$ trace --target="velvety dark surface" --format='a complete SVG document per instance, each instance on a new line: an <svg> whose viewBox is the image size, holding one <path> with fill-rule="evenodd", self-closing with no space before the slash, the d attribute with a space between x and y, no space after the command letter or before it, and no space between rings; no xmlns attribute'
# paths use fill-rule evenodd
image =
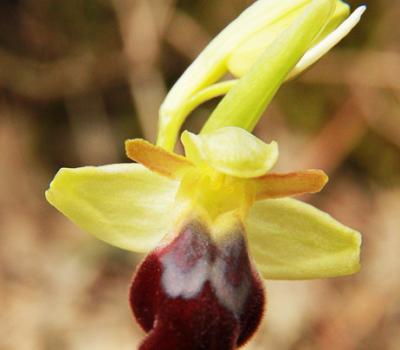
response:
<svg viewBox="0 0 400 350"><path fill-rule="evenodd" d="M258 275L251 266L243 239L239 236L217 245L212 241L201 225L188 225L175 240L168 245L149 254L137 270L130 292L130 301L135 316L140 324L149 334L141 345L140 350L232 350L245 343L258 327L264 310L264 290ZM168 278L168 269L173 269L173 273ZM181 285L178 289L173 283ZM197 279L192 281L195 274ZM194 284L194 289L189 286Z"/></svg>

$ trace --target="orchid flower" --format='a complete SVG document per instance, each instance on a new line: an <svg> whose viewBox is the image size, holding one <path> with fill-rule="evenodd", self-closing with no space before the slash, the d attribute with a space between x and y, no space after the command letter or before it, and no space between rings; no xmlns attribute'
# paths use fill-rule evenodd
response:
<svg viewBox="0 0 400 350"><path fill-rule="evenodd" d="M327 214L310 205L289 197L305 193L316 193L324 187L328 179L322 170L310 170L281 174L269 173L278 158L278 143L265 143L250 133L277 89L303 58L309 48L327 28L337 10L337 0L314 0L303 10L282 34L270 44L222 100L198 135L185 131L181 135L185 156L172 152L177 137L174 128L163 130L156 146L143 139L128 140L125 145L127 155L134 163L60 170L46 193L47 200L80 227L109 244L135 252L144 252L148 254L136 271L130 291L130 302L135 318L148 335L140 346L140 350L185 350L190 349L231 350L240 347L254 334L264 313L265 303L263 279L309 279L348 275L358 271L361 239L358 232L341 224ZM180 124L182 114L170 115L172 123ZM273 8L272 2L259 0L254 6L267 3Z"/></svg>

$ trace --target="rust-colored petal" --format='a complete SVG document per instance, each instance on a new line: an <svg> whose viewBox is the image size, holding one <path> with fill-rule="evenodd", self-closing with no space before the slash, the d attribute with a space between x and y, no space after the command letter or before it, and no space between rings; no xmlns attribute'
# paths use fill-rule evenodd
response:
<svg viewBox="0 0 400 350"><path fill-rule="evenodd" d="M160 174L173 179L179 179L185 171L194 166L188 159L175 153L167 151L159 146L156 146L145 140L141 139L134 139L125 141L126 154L129 158L142 164L149 169Z"/></svg>
<svg viewBox="0 0 400 350"><path fill-rule="evenodd" d="M327 174L320 170L305 170L307 171L302 171L284 174L268 174L253 180L252 181L255 187L256 195L256 200L259 200L271 198L277 198L298 195L306 193L315 193L320 191L324 187L328 180Z"/></svg>

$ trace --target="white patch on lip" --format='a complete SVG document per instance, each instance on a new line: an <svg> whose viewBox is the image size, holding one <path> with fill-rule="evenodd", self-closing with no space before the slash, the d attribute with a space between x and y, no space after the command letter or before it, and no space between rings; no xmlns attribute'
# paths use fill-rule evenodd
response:
<svg viewBox="0 0 400 350"><path fill-rule="evenodd" d="M250 278L252 271L249 263L248 267L249 269L238 285L234 285L229 279L230 269L232 267L229 260L233 257L238 259L246 248L246 246L243 240L238 238L231 241L225 242L225 246L220 249L218 256L213 264L210 277L211 284L220 302L236 316L240 315L250 292L251 283ZM247 267L238 265L237 267Z"/></svg>
<svg viewBox="0 0 400 350"><path fill-rule="evenodd" d="M172 243L171 249L161 256L160 260L163 267L163 271L161 279L162 286L167 295L172 298L192 299L199 295L208 280L212 289L220 304L233 313L236 318L240 316L251 291L251 279L252 271L247 255L246 244L242 237L241 233L234 234L218 245L209 240L208 236L200 231L198 226L192 226L186 228L178 239Z"/></svg>
<svg viewBox="0 0 400 350"><path fill-rule="evenodd" d="M202 257L189 271L183 271L183 269L176 264L173 254L167 254L161 258L164 269L162 276L162 284L165 291L170 297L174 298L181 297L185 299L189 299L193 298L201 292L204 284L208 279L210 267L206 257Z"/></svg>
<svg viewBox="0 0 400 350"><path fill-rule="evenodd" d="M162 256L160 260L163 266L162 281L163 288L168 295L173 298L181 297L185 299L189 299L193 298L201 291L209 276L210 266L210 250L211 242L202 224L192 223L186 227L175 241L171 245L165 255Z"/></svg>

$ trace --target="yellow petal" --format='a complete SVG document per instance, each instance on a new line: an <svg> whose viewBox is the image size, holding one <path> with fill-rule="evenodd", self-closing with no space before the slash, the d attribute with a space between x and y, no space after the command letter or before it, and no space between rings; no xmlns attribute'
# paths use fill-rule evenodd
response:
<svg viewBox="0 0 400 350"><path fill-rule="evenodd" d="M272 142L268 145L242 128L234 127L224 127L209 133L197 135L185 131L182 136L182 141L185 147L187 157L196 163L204 162L216 170L227 175L243 178L249 178L261 176L265 174L273 167L277 160L278 156L278 146L276 142Z"/></svg>
<svg viewBox="0 0 400 350"><path fill-rule="evenodd" d="M167 151L160 147L154 145L143 139L136 139L132 140L127 140L125 143L126 153L129 158L142 164L147 167L147 168L160 174L175 179L179 179L185 171L193 166L191 162L184 157L172 152Z"/></svg>
<svg viewBox="0 0 400 350"><path fill-rule="evenodd" d="M312 46L324 39L325 37L331 33L343 23L349 16L351 12L351 8L350 5L341 0L337 0L336 3L336 7L334 12L329 22L314 41L312 45L310 46Z"/></svg>
<svg viewBox="0 0 400 350"><path fill-rule="evenodd" d="M285 15L280 17L277 21L272 22L261 31L259 31L245 41L234 50L232 52L227 63L228 69L235 77L243 77L250 69L262 54L276 39L280 35L289 28L292 23L304 12L305 8L309 5L310 1L303 1Z"/></svg>
<svg viewBox="0 0 400 350"><path fill-rule="evenodd" d="M47 200L76 224L99 239L118 247L136 252L146 252L154 248L161 239L167 233L170 223L170 210L173 205L178 183L151 172L140 164L117 164L98 167L85 167L74 169L63 168L58 172L46 193Z"/></svg>
<svg viewBox="0 0 400 350"><path fill-rule="evenodd" d="M320 170L308 170L298 172L283 174L268 174L253 180L256 191L256 200L284 197L303 194L306 193L315 193L320 191L324 187L328 180L327 174Z"/></svg>
<svg viewBox="0 0 400 350"><path fill-rule="evenodd" d="M360 6L337 28L325 37L314 46L306 52L302 58L297 64L287 77L287 80L292 79L297 76L305 70L315 63L335 46L344 38L348 35L351 31L359 22L363 14L366 10L366 6Z"/></svg>
<svg viewBox="0 0 400 350"><path fill-rule="evenodd" d="M325 213L309 205L294 199L287 198L283 199L272 199L256 202L252 208L246 221L246 228L248 233L249 249L263 277L267 279L305 279L331 277L351 274L357 272L360 267L359 262L361 235L357 232L341 224Z"/></svg>
<svg viewBox="0 0 400 350"><path fill-rule="evenodd" d="M263 30L255 34L235 49L229 58L228 65L229 70L235 77L241 77L245 75L260 56L273 42L277 37L283 33L304 10L308 3L304 2L299 6L293 7L292 11L287 14L276 21L271 23ZM296 66L290 74L290 78L297 75L316 62L346 36L353 29L360 19L363 11L359 12L361 8L357 9L348 21L345 19L349 16L350 10L349 5L341 1L337 0L335 11L332 15L327 25L310 46L314 46ZM329 34L333 34L331 38L322 45L320 44ZM322 50L321 46L325 47Z"/></svg>

